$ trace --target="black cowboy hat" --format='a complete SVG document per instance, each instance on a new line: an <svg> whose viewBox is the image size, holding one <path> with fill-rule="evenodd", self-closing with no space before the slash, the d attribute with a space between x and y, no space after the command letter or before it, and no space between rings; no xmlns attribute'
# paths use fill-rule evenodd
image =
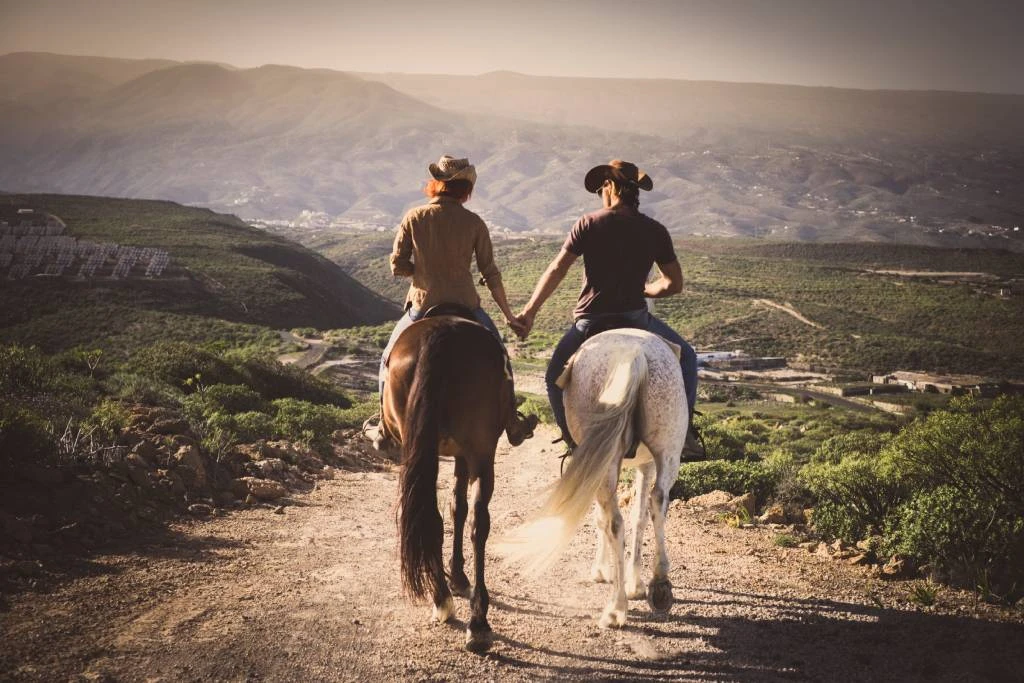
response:
<svg viewBox="0 0 1024 683"><path fill-rule="evenodd" d="M633 185L649 192L653 187L653 181L647 174L639 170L635 164L617 159L611 161L607 164L600 165L593 168L586 174L584 182L586 190L591 193L596 192L606 180L612 180L622 185Z"/></svg>

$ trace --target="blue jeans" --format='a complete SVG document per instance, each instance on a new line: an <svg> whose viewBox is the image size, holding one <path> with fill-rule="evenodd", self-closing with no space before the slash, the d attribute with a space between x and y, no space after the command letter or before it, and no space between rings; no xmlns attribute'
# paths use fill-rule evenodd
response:
<svg viewBox="0 0 1024 683"><path fill-rule="evenodd" d="M548 396L556 422L564 435L568 435L562 389L555 384L570 357L582 346L589 327L604 318L613 317L624 319L634 327L647 330L681 346L680 362L685 386L685 390L691 416L693 412L697 393L697 357L692 347L678 334L667 325L644 309L640 309L620 314L600 314L587 318L580 318L568 329L556 347L547 368L545 379Z"/></svg>
<svg viewBox="0 0 1024 683"><path fill-rule="evenodd" d="M386 363L392 349L402 332L422 317L423 312L413 307L409 307L405 313L396 324L382 354L379 371L379 393L383 396L383 387L387 372L387 367ZM497 326L487 313L479 307L473 311L477 321L494 334L504 351L504 344Z"/></svg>

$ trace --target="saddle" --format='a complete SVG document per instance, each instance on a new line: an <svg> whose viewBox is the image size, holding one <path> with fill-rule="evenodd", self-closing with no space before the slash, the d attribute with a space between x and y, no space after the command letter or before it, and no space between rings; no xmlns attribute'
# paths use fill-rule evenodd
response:
<svg viewBox="0 0 1024 683"><path fill-rule="evenodd" d="M441 303L428 308L421 317L421 319L443 316L452 316L479 323L472 309L461 304L453 303Z"/></svg>

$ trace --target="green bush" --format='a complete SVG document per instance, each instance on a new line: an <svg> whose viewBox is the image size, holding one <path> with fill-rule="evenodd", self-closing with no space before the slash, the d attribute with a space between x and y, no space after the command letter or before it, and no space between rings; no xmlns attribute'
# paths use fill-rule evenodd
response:
<svg viewBox="0 0 1024 683"><path fill-rule="evenodd" d="M775 489L779 473L762 462L711 460L702 462L684 463L680 468L679 474L671 492L672 498L689 498L716 490L723 490L738 496L751 491L759 501L766 501Z"/></svg>
<svg viewBox="0 0 1024 683"><path fill-rule="evenodd" d="M119 400L105 399L95 407L87 421L87 427L94 427L97 431L97 436L103 440L110 441L114 439L126 428L130 415L129 411Z"/></svg>
<svg viewBox="0 0 1024 683"><path fill-rule="evenodd" d="M126 402L149 405L175 408L180 407L184 395L181 386L174 386L162 380L133 372L116 372L104 382L106 390L109 394Z"/></svg>
<svg viewBox="0 0 1024 683"><path fill-rule="evenodd" d="M329 382L293 365L282 364L272 355L266 352L247 350L225 354L225 360L230 362L242 381L268 400L287 398L293 398L314 403L325 403L344 408L351 406L351 399L341 390Z"/></svg>
<svg viewBox="0 0 1024 683"><path fill-rule="evenodd" d="M328 405L319 405L292 398L273 400L274 413L273 422L275 433L284 438L311 443L325 443L334 431L346 426L342 409Z"/></svg>
<svg viewBox="0 0 1024 683"><path fill-rule="evenodd" d="M913 558L918 563L930 563L953 584L977 588L1005 599L1015 600L1024 594L1024 518L1000 507L999 501L975 495L964 495L953 486L941 486L933 490L919 492L901 506L889 520L885 532L885 551Z"/></svg>
<svg viewBox="0 0 1024 683"><path fill-rule="evenodd" d="M799 477L815 499L813 522L818 531L824 535L853 542L881 532L888 516L903 499L907 488L890 465L880 458L853 453L836 463L828 462L813 462L801 468Z"/></svg>
<svg viewBox="0 0 1024 683"><path fill-rule="evenodd" d="M242 382L238 372L218 356L195 345L185 342L159 342L151 346L140 349L130 363L131 369L139 372L190 392L197 390L203 385L220 384L236 384Z"/></svg>
<svg viewBox="0 0 1024 683"><path fill-rule="evenodd" d="M40 394L48 390L52 385L53 367L47 358L34 347L25 347L14 343L14 345L0 345L0 395L9 398L21 398Z"/></svg>
<svg viewBox="0 0 1024 683"><path fill-rule="evenodd" d="M266 413L255 411L247 411L230 416L232 421L229 427L235 434L239 442L249 442L274 437L274 421L272 416Z"/></svg>
<svg viewBox="0 0 1024 683"><path fill-rule="evenodd" d="M48 423L37 414L6 401L0 401L0 462L33 462L53 456L56 451Z"/></svg>

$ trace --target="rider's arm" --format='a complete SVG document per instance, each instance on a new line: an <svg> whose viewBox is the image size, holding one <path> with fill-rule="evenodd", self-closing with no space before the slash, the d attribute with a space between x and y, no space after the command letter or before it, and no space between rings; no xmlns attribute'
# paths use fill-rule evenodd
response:
<svg viewBox="0 0 1024 683"><path fill-rule="evenodd" d="M646 284L644 292L645 297L652 298L660 298L669 296L680 293L683 287L683 276L680 263L677 259L668 263L660 264L657 266L661 274L660 277L652 282Z"/></svg>
<svg viewBox="0 0 1024 683"><path fill-rule="evenodd" d="M414 271L414 265L411 259L413 250L413 243L411 233L411 227L407 221L403 220L398 229L396 234L390 259L391 270L394 276L398 277L403 276L412 276Z"/></svg>
<svg viewBox="0 0 1024 683"><path fill-rule="evenodd" d="M528 330L532 327L534 318L544 303L557 288L565 276L568 270L578 257L573 253L563 248L549 265L539 280L529 301L522 311L520 317L526 325Z"/></svg>

